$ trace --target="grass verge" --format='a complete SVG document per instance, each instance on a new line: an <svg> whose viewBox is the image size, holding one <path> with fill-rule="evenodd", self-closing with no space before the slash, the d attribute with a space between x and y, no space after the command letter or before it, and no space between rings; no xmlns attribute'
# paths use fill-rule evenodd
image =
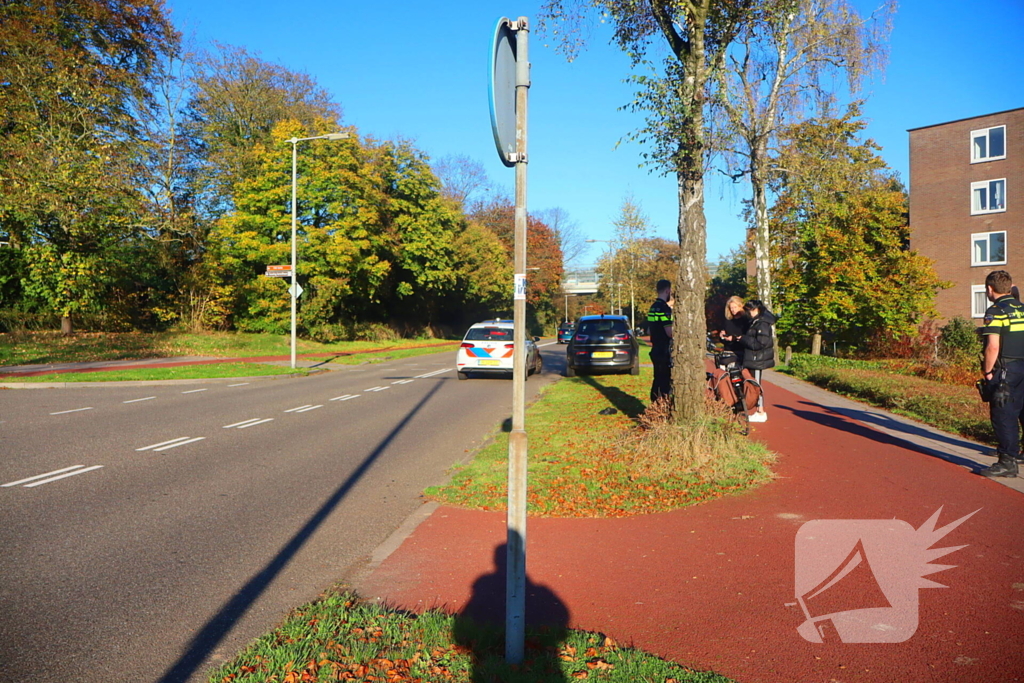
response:
<svg viewBox="0 0 1024 683"><path fill-rule="evenodd" d="M570 517L613 517L658 512L694 504L763 482L771 477L768 465L773 456L764 445L741 436L723 415L711 415L680 430L673 425L641 420L651 380L648 367L639 376L621 375L583 376L563 379L547 387L538 400L528 408L526 419L530 455L528 509L530 515ZM502 429L468 463L455 469L448 484L427 489L424 495L443 504L480 509L506 509L508 434ZM615 414L600 414L613 408Z"/></svg>
<svg viewBox="0 0 1024 683"><path fill-rule="evenodd" d="M206 379L238 377L286 375L290 374L307 375L309 370L256 363L237 362L235 363L215 363L196 365L185 365L166 368L146 368L85 372L55 373L25 377L8 376L0 378L0 383L46 383L79 382L138 381L176 380L181 379Z"/></svg>
<svg viewBox="0 0 1024 683"><path fill-rule="evenodd" d="M987 406L980 402L976 390L972 387L935 381L890 371L883 361L861 361L795 354L789 366L777 369L839 394L862 400L870 404L911 418L952 433L991 444L995 443Z"/></svg>
<svg viewBox="0 0 1024 683"><path fill-rule="evenodd" d="M492 626L480 626L465 618L432 611L416 615L358 602L353 596L343 593L329 593L317 601L296 609L281 627L254 642L243 653L211 674L209 683L287 683L335 681L385 681L396 683L419 681L450 681L457 683L492 680L513 683L553 683L575 680L630 683L645 681L664 683L729 683L729 679L713 673L693 671L635 649L621 647L602 634L553 628L528 631L524 663L515 667L504 663L502 630Z"/></svg>
<svg viewBox="0 0 1024 683"><path fill-rule="evenodd" d="M48 363L143 359L182 356L247 357L290 355L290 339L288 335L257 334L214 332L200 334L171 332L155 333L79 333L65 338L58 333L0 333L0 365L44 364ZM343 342L324 344L300 339L297 343L297 353L358 353L386 350L390 355L397 350L417 348L426 353L456 348L459 343L428 339L381 342Z"/></svg>

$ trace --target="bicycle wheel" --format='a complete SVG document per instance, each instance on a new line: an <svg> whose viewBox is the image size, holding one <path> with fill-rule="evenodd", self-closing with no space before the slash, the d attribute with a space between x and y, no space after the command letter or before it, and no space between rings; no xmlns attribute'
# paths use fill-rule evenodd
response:
<svg viewBox="0 0 1024 683"><path fill-rule="evenodd" d="M749 412L746 401L741 399L737 399L733 406L734 416L737 422L740 433L745 436L749 434ZM749 380L744 380L744 387L740 389L745 395L746 391L745 385Z"/></svg>

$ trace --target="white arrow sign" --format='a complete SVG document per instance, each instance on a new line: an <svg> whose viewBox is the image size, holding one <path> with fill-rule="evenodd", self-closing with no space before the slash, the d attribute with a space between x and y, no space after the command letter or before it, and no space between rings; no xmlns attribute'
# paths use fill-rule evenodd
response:
<svg viewBox="0 0 1024 683"><path fill-rule="evenodd" d="M289 286L288 290L291 295L296 298L300 297L304 290L297 282Z"/></svg>

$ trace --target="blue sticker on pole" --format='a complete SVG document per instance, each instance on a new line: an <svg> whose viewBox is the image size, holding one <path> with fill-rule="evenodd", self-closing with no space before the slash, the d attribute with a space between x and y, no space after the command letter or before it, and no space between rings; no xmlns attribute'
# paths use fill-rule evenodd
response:
<svg viewBox="0 0 1024 683"><path fill-rule="evenodd" d="M491 127L499 157L505 166L514 168L515 164L511 156L516 153L516 114L515 110L516 90L516 41L512 23L508 18L504 17L499 20L495 31L491 53L489 81L489 96Z"/></svg>

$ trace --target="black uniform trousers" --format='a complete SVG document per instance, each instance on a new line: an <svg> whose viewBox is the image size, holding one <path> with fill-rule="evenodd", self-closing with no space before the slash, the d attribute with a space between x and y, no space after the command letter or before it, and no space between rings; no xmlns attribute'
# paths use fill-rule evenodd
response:
<svg viewBox="0 0 1024 683"><path fill-rule="evenodd" d="M671 360L670 350L667 350L657 352L652 349L650 356L653 366L653 378L650 397L652 403L664 396L666 397L672 395Z"/></svg>
<svg viewBox="0 0 1024 683"><path fill-rule="evenodd" d="M990 405L990 416L996 438L998 452L1007 455L1016 457L1020 454L1019 420L1024 404L1024 360L1004 361L1006 370L1006 381L1010 389L1011 400L1000 406Z"/></svg>

